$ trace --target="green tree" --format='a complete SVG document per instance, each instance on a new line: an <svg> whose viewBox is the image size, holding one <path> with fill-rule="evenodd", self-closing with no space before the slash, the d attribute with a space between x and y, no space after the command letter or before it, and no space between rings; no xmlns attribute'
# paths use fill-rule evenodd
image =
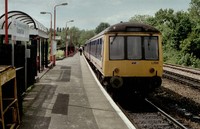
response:
<svg viewBox="0 0 200 129"><path fill-rule="evenodd" d="M135 15L135 16L130 18L129 22L133 22L144 23L149 23L148 19L152 18L152 16L148 15Z"/></svg>
<svg viewBox="0 0 200 129"><path fill-rule="evenodd" d="M189 14L186 12L181 11L177 12L175 15L174 13L174 18L173 23L170 24L174 24L171 26L175 29L173 29L172 38L171 46L176 49L179 50L180 50L180 48L181 42L188 38L188 36L191 32L192 28L191 23L189 18Z"/></svg>
<svg viewBox="0 0 200 129"><path fill-rule="evenodd" d="M82 45L89 39L95 35L95 34L94 30L87 30L89 31L82 30L80 34L80 36L79 40L78 40L80 45Z"/></svg>
<svg viewBox="0 0 200 129"><path fill-rule="evenodd" d="M61 32L61 28L59 27L58 26L56 32Z"/></svg>
<svg viewBox="0 0 200 129"><path fill-rule="evenodd" d="M189 11L190 17L192 22L193 20L194 24L198 24L199 26L200 22L200 0L191 0L190 4L190 8L188 9Z"/></svg>
<svg viewBox="0 0 200 129"><path fill-rule="evenodd" d="M161 9L159 11L155 13L154 25L168 24L169 25L171 21L173 21L174 16L173 13L174 15L174 10L172 9L163 9L165 10Z"/></svg>
<svg viewBox="0 0 200 129"><path fill-rule="evenodd" d="M192 53L198 58L200 58L200 51L199 53L200 49L200 0L191 0L189 11L190 20L192 25L192 31L190 35L187 37L189 38L184 41L183 42L181 46L183 50L182 51L190 53ZM186 47L187 45L187 49Z"/></svg>
<svg viewBox="0 0 200 129"><path fill-rule="evenodd" d="M73 27L69 29L68 34L69 36L70 34L70 43L74 44L76 47L79 43L78 44L78 39L80 36L80 32L79 28L75 27Z"/></svg>
<svg viewBox="0 0 200 129"><path fill-rule="evenodd" d="M200 35L199 37L200 33L200 28L196 28L196 30L195 30L190 34L188 38L183 41L180 47L182 48L182 52L187 53L188 53L192 54L198 58L200 58Z"/></svg>
<svg viewBox="0 0 200 129"><path fill-rule="evenodd" d="M111 25L108 23L101 22L97 27L96 26L95 33L98 34L99 33Z"/></svg>
<svg viewBox="0 0 200 129"><path fill-rule="evenodd" d="M163 43L164 45L168 45L171 44L172 40L172 36L175 25L174 22L174 10L172 9L161 9L157 12L156 12L154 17L149 17L147 20L147 22L151 25L155 27L159 30L160 30L163 36Z"/></svg>

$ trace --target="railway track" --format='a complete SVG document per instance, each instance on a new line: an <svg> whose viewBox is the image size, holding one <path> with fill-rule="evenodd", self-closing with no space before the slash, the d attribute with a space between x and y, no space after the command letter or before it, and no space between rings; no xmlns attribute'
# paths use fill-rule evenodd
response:
<svg viewBox="0 0 200 129"><path fill-rule="evenodd" d="M124 113L130 121L131 122L132 122L135 127L139 129L176 129L188 129L184 125L179 122L166 113L156 106L151 102L149 100L145 99L145 103L147 104L140 104L144 102L140 102L143 100L138 100L134 101L134 106L129 104L133 104L129 101L127 105L127 100L129 100L133 101L131 98L129 98L122 100L118 100L116 103L118 106ZM170 67L172 70L167 70L165 69L165 75L163 76L170 78L176 78L172 75L176 74L172 72L175 70ZM181 78L180 76L181 76L180 72L178 71L177 74L178 77ZM171 73L170 72L173 74L168 74L166 73ZM138 108L138 104L140 105ZM166 72L166 71L170 71L168 72ZM191 83L194 84L194 82ZM184 78L186 78L185 76ZM183 82L182 80L181 82ZM178 67L177 69L178 70Z"/></svg>
<svg viewBox="0 0 200 129"><path fill-rule="evenodd" d="M187 67L182 66L178 65L169 64L165 64L162 66L167 67L179 70L184 71L188 73L197 74L195 75L200 75L200 69Z"/></svg>
<svg viewBox="0 0 200 129"><path fill-rule="evenodd" d="M149 100L145 99L145 107L141 108L136 106L134 110L133 106L132 109L126 109L122 107L124 106L118 103L117 103L118 105L125 114L134 125L136 128L141 129L187 129L187 127L186 127L179 122L163 111L151 102ZM138 110L137 108L140 108L138 112ZM142 104L143 106L144 106L144 104Z"/></svg>
<svg viewBox="0 0 200 129"><path fill-rule="evenodd" d="M200 70L198 69L194 69L183 67L178 66L174 65L165 64L163 68L164 71L163 76L165 78L169 78L167 79L173 80L180 83L190 86L200 89Z"/></svg>

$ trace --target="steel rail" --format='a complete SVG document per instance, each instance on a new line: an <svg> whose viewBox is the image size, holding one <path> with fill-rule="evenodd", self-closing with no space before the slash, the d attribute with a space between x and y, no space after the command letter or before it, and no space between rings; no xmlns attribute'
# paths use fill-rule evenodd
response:
<svg viewBox="0 0 200 129"><path fill-rule="evenodd" d="M189 129L186 127L182 124L173 118L162 110L154 104L151 102L146 98L145 97L145 101L152 105L154 107L166 117L169 119L175 124L179 127L183 129Z"/></svg>
<svg viewBox="0 0 200 129"><path fill-rule="evenodd" d="M169 64L163 64L164 69L165 67L168 68L166 67L179 70L190 73L200 75L200 69L197 68L193 68L179 65Z"/></svg>

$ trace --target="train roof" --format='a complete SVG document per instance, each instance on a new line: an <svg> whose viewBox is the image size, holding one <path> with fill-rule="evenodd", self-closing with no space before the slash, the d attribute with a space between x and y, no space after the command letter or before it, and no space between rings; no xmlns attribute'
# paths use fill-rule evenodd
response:
<svg viewBox="0 0 200 129"><path fill-rule="evenodd" d="M90 39L89 40L89 41L94 39L106 33L113 32L143 32L156 33L160 33L160 31L154 27L147 24L141 23L128 22L125 22L121 23L115 24L107 28L101 32Z"/></svg>
<svg viewBox="0 0 200 129"><path fill-rule="evenodd" d="M154 27L143 23L137 23L129 22L125 22L123 23L119 23L111 26L106 29L105 32L155 32L159 33L160 31Z"/></svg>

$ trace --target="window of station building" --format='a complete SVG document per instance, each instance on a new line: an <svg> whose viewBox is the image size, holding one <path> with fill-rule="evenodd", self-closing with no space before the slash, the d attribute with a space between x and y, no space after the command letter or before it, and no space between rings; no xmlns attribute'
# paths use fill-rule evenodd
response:
<svg viewBox="0 0 200 129"><path fill-rule="evenodd" d="M110 45L109 46L110 58L111 60L115 60L124 59L124 54L125 56L124 51L124 37L120 36L111 36L109 39L110 43L109 43Z"/></svg>
<svg viewBox="0 0 200 129"><path fill-rule="evenodd" d="M133 37L133 36L131 37L127 37L127 58L130 59L142 59L142 37L135 37L137 36Z"/></svg>
<svg viewBox="0 0 200 129"><path fill-rule="evenodd" d="M144 47L145 51L144 49L145 53L145 59L154 60L158 60L159 57L158 52L158 37L144 37Z"/></svg>

